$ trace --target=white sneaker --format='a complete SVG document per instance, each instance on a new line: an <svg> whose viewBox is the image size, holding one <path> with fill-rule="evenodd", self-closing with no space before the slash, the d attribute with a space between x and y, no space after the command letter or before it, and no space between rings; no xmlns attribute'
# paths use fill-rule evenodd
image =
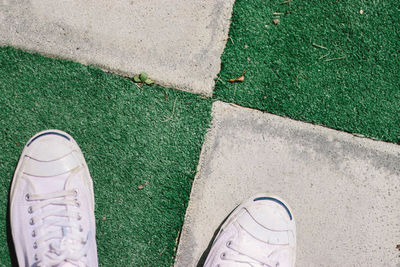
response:
<svg viewBox="0 0 400 267"><path fill-rule="evenodd" d="M206 267L241 266L277 266L281 267L285 266L294 266L295 262L296 246L296 231L294 219L292 213L287 205L277 197L265 194L259 194L244 202L235 209L222 226L214 241L204 266Z"/></svg>
<svg viewBox="0 0 400 267"><path fill-rule="evenodd" d="M13 238L19 266L72 266L98 266L97 257L97 250L95 236L94 197L92 180L86 163L80 148L72 137L64 132L56 130L48 130L36 134L26 145L19 160L13 179L10 196L10 219Z"/></svg>

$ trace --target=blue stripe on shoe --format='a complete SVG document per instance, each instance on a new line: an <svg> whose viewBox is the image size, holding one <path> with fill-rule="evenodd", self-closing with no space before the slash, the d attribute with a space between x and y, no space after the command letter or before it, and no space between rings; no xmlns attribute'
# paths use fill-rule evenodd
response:
<svg viewBox="0 0 400 267"><path fill-rule="evenodd" d="M48 135L56 135L66 138L69 142L70 140L71 139L67 136L63 134L56 132L46 132L44 133L43 133L33 138L27 145L27 147L33 142L37 139L43 136Z"/></svg>
<svg viewBox="0 0 400 267"><path fill-rule="evenodd" d="M270 200L275 202L279 204L284 207L287 212L289 216L290 220L292 220L292 216L289 209L288 208L284 203L279 200L275 198L269 197L259 197L257 198L256 198L252 201L266 200Z"/></svg>

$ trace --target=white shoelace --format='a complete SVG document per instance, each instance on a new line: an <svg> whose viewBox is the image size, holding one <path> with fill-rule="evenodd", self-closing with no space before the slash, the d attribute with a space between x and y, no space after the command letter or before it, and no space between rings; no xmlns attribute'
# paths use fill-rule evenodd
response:
<svg viewBox="0 0 400 267"><path fill-rule="evenodd" d="M252 267L274 267L279 266L278 262L270 260L261 260L262 257L255 252L256 251L249 250L237 244L232 241L226 243L227 251L221 254L221 259L227 262L227 266L231 266L231 262L245 264ZM225 266L226 265L219 265L218 267Z"/></svg>
<svg viewBox="0 0 400 267"><path fill-rule="evenodd" d="M38 266L56 266L67 261L70 262L78 262L87 252L88 246L86 245L88 238L84 233L79 223L81 219L79 212L80 203L76 200L78 192L77 190L68 190L45 194L26 194L26 200L32 203L27 211L33 215L29 223L36 226L31 234L35 239L33 246L36 251L35 260Z"/></svg>

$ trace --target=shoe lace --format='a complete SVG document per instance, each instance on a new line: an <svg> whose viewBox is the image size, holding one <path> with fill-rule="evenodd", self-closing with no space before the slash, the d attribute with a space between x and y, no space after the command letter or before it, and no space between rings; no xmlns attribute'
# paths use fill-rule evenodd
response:
<svg viewBox="0 0 400 267"><path fill-rule="evenodd" d="M279 266L279 262L266 258L265 255L260 255L259 251L251 249L248 247L232 241L228 241L226 244L227 250L220 255L220 256L223 261L227 261L227 266L230 266L229 262L239 263L254 267L275 267ZM218 265L218 267L222 267L222 265Z"/></svg>
<svg viewBox="0 0 400 267"><path fill-rule="evenodd" d="M36 251L35 258L36 266L54 266L67 261L72 262L77 262L86 255L88 249L87 242L88 238L83 232L83 230L79 222L81 218L79 211L80 204L77 199L78 192L75 188L74 190L66 190L44 194L26 194L26 200L32 203L28 210L31 215L30 224L36 226L31 234L35 239L33 246Z"/></svg>

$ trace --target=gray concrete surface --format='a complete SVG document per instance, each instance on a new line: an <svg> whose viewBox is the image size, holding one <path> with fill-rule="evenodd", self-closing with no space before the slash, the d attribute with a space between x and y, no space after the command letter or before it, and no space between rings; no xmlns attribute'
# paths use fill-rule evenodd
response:
<svg viewBox="0 0 400 267"><path fill-rule="evenodd" d="M211 96L214 80L220 69L220 57L226 43L231 13L234 0L148 0L144 1L130 0L67 0L62 1L46 0L0 0L0 45L10 45L29 50L98 66L123 75L131 75L144 71L157 82L162 85Z"/></svg>
<svg viewBox="0 0 400 267"><path fill-rule="evenodd" d="M243 200L258 192L269 192L279 195L291 205L297 224L297 266L400 266L399 252L395 247L400 241L400 164L400 146L366 139L341 132L243 108L239 108L222 102L215 102L213 108L213 122L202 150L198 174L195 180L178 249L175 266L195 266L208 245L216 229L231 210Z"/></svg>

